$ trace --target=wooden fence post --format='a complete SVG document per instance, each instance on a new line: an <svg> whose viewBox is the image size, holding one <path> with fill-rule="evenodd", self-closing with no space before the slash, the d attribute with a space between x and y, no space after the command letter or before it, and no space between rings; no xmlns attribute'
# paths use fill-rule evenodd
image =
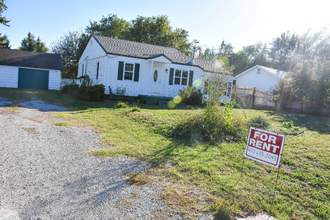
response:
<svg viewBox="0 0 330 220"><path fill-rule="evenodd" d="M255 102L255 87L253 87L252 90L252 106L250 107L253 107Z"/></svg>

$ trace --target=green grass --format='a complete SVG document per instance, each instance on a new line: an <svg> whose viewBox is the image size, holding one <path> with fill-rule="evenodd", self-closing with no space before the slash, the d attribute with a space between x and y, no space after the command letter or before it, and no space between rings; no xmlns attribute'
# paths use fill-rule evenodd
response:
<svg viewBox="0 0 330 220"><path fill-rule="evenodd" d="M279 113L268 110L247 110L235 109L234 114L247 120L259 116L265 117L270 123L269 129L275 132L289 134L286 138L280 169L276 169L248 159L243 156L246 142L224 142L216 144L211 144L196 141L198 137L184 138L173 137L173 129L177 123L194 114L199 115L203 110L180 105L175 109L167 109L163 106L140 106L142 111L131 111L131 108L123 109L114 109L106 103L81 103L74 107L82 109L75 114L68 112L55 113L55 116L74 121L81 121L93 127L102 134L101 141L110 148L92 150L90 153L96 156L107 156L111 157L125 155L139 158L153 164L150 173L168 176L172 182L197 186L208 193L208 202L205 209L213 212L220 219L228 219L237 214L243 214L255 212L266 212L280 219L330 219L330 119L326 118L285 113ZM283 128L282 123L292 121L294 125L305 132L298 135L289 128ZM70 105L68 97L64 97L63 105ZM274 186L278 175L277 185L274 196Z"/></svg>
<svg viewBox="0 0 330 220"><path fill-rule="evenodd" d="M60 126L68 126L71 124L68 122L56 122L51 125Z"/></svg>
<svg viewBox="0 0 330 220"><path fill-rule="evenodd" d="M197 185L209 193L210 199L207 209L216 212L218 216L232 216L239 213L266 212L280 219L330 219L330 143L329 118L289 114L280 114L267 110L243 110L237 109L233 112L247 119L260 115L267 118L271 123L271 130L284 133L291 134L290 129L281 127L284 121L291 121L306 133L295 135L287 135L282 160L282 167L278 170L243 157L245 143L225 142L218 144L198 143L195 138L187 139L180 139L171 136L171 128L183 118L203 110L161 110L141 109L141 112L132 112L128 109L106 109L105 108L84 110L75 115L64 113L57 114L58 117L79 119L90 125L94 126L102 135L102 141L107 145L113 147L108 149L96 149L90 153L97 156L118 156L125 155L139 158L153 163L153 172L171 177L172 181ZM276 192L274 197L274 187L277 175L279 175ZM176 165L170 169L165 167L169 163Z"/></svg>

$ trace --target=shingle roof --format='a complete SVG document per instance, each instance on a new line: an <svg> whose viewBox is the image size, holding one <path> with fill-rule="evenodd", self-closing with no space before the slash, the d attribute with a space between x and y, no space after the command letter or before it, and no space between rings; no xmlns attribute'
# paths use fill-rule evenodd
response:
<svg viewBox="0 0 330 220"><path fill-rule="evenodd" d="M18 66L25 67L30 67L46 69L50 69L63 70L64 68L63 63L59 54L55 54L45 53L26 51L22 50L0 49L0 65Z"/></svg>
<svg viewBox="0 0 330 220"><path fill-rule="evenodd" d="M254 69L258 68L262 68L271 74L273 74L278 77L278 78L283 79L288 75L288 72L287 72L280 70L267 67L259 65L255 65L257 66L254 66L247 70L239 74L234 77L236 79L249 72Z"/></svg>
<svg viewBox="0 0 330 220"><path fill-rule="evenodd" d="M167 47L148 44L119 39L96 35L93 35L96 40L98 41L105 51L106 53L111 54L148 59L150 59L162 55L169 59L171 62L176 63L188 65L191 59L190 57L184 54L175 48L171 47ZM206 71L213 72L221 72L216 66L215 62L210 60L196 59L195 57L193 65L201 68Z"/></svg>
<svg viewBox="0 0 330 220"><path fill-rule="evenodd" d="M258 65L261 67L276 75L281 78L284 79L285 77L288 73L288 72L280 70L267 67L262 66Z"/></svg>

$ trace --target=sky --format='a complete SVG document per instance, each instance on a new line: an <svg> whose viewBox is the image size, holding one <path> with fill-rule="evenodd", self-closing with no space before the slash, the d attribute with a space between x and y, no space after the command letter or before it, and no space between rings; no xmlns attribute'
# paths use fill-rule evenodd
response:
<svg viewBox="0 0 330 220"><path fill-rule="evenodd" d="M258 42L267 43L284 32L290 31L291 33L304 34L309 28L313 33L324 28L330 30L330 15L329 11L330 1L326 0L92 0L4 0L8 8L3 14L10 22L10 27L0 25L0 33L8 36L12 50L20 46L22 39L26 37L28 32L41 39L48 47L66 33L70 31L83 31L90 21L98 21L109 14L116 14L120 18L130 21L139 16L147 16L168 15L172 28L181 28L189 31L189 40L197 39L201 46L206 46L218 48L222 40L233 45L236 52L244 46L252 45Z"/></svg>

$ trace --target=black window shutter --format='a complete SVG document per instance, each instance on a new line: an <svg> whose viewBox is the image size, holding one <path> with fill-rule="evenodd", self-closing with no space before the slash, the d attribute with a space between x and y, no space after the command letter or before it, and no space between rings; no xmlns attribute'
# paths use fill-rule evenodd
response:
<svg viewBox="0 0 330 220"><path fill-rule="evenodd" d="M125 62L119 61L118 74L118 80L123 80L123 71L124 63Z"/></svg>
<svg viewBox="0 0 330 220"><path fill-rule="evenodd" d="M139 76L140 64L136 63L135 66L134 77L134 81L137 82L139 81Z"/></svg>
<svg viewBox="0 0 330 220"><path fill-rule="evenodd" d="M174 68L170 68L169 82L169 85L173 85L173 80L174 72Z"/></svg>
<svg viewBox="0 0 330 220"><path fill-rule="evenodd" d="M193 76L194 72L192 71L190 71L189 77L189 81L188 85L191 86L192 86L193 82Z"/></svg>

